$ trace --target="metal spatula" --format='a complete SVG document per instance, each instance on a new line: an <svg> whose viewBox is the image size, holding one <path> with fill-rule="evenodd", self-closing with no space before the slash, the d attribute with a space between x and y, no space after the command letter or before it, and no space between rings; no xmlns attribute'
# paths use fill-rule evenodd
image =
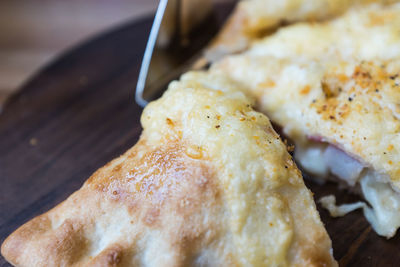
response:
<svg viewBox="0 0 400 267"><path fill-rule="evenodd" d="M217 21L214 15L212 2L205 0L160 0L148 41L142 63L137 84L135 98L137 103L143 107L150 101L160 96L171 80L176 79L184 72L190 69L206 67L207 60L199 61L202 54L203 49L215 35L218 29L217 25ZM194 62L198 63L194 66Z"/></svg>

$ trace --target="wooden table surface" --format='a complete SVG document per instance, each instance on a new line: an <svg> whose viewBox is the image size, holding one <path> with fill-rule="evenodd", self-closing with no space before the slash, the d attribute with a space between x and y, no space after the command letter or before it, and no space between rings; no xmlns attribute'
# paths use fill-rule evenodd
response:
<svg viewBox="0 0 400 267"><path fill-rule="evenodd" d="M136 18L142 17L153 12L158 4L158 0L37 0L33 1L23 0L1 0L0 5L0 107L5 98L22 86L29 78L67 49L72 47L93 36Z"/></svg>
<svg viewBox="0 0 400 267"><path fill-rule="evenodd" d="M153 13L157 7L159 0L153 0L37 0L33 1L23 0L1 0L0 5L0 108L5 99L12 93L16 91L31 77L41 69L67 50L101 33L121 25L136 18L143 17ZM225 0L215 0L215 2L222 2Z"/></svg>

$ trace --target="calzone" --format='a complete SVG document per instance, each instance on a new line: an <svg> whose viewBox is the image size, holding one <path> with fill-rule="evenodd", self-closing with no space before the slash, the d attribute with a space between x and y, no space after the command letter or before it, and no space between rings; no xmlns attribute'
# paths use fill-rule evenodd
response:
<svg viewBox="0 0 400 267"><path fill-rule="evenodd" d="M233 83L221 76L199 72L186 74L180 81L172 82L162 98L149 104L145 109L141 118L143 133L135 146L94 173L77 192L56 207L24 224L6 239L2 246L2 253L9 262L16 266L233 266L337 266L331 252L331 242L317 212L311 193L305 186L300 173L279 137L273 129L267 117L253 110L253 101Z"/></svg>
<svg viewBox="0 0 400 267"><path fill-rule="evenodd" d="M282 26L298 22L310 21L311 22L326 21L341 15L349 9L356 9L372 3L391 4L399 0L278 0L240 0L222 29L207 52L207 57L212 60L219 58L227 54L235 53L246 50L253 42L273 33L277 29Z"/></svg>
<svg viewBox="0 0 400 267"><path fill-rule="evenodd" d="M248 51L240 55L229 57L214 65L211 71L220 75L227 75L257 99L257 107L282 128L282 132L296 143L295 156L302 168L322 180L332 177L356 191L360 191L371 206L360 203L352 207L362 207L366 217L378 234L391 238L400 226L400 36L400 4L382 5L373 4L350 10L337 19L320 23L300 23L282 28L272 35L258 42ZM324 201L327 206L331 206L333 198Z"/></svg>

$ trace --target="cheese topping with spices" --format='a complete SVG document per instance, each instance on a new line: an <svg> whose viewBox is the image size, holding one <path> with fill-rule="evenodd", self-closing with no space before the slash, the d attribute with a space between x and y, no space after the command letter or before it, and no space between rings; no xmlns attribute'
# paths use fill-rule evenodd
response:
<svg viewBox="0 0 400 267"><path fill-rule="evenodd" d="M256 99L257 107L282 128L283 133L293 140L297 146L295 155L299 163L307 170L324 179L330 173L347 182L350 187L359 183L364 170L370 170L377 182L385 184L396 194L400 191L400 10L400 4L384 5L374 4L349 10L342 16L334 20L318 23L300 23L281 28L274 34L256 43L248 51L238 55L228 57L212 66L211 72L227 76L243 87L245 91ZM369 193L371 187L361 184L366 198L378 213L382 206L374 205ZM381 231L379 226L373 226L377 232L389 237L394 235L394 231ZM400 223L400 219L394 224L396 229ZM382 191L375 191L378 198ZM367 216L372 223L371 216Z"/></svg>

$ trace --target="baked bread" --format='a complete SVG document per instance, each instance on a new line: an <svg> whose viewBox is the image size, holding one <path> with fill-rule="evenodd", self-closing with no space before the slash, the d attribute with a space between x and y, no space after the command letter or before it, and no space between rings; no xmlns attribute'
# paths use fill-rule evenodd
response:
<svg viewBox="0 0 400 267"><path fill-rule="evenodd" d="M324 21L331 19L342 14L350 8L359 8L367 4L374 3L391 4L399 0L278 0L242 0L237 5L232 14L208 50L206 56L209 60L214 61L221 58L225 55L240 52L245 50L255 41L274 32L280 26L303 21L312 21L310 22Z"/></svg>
<svg viewBox="0 0 400 267"><path fill-rule="evenodd" d="M92 175L79 190L58 206L26 223L7 238L1 248L2 253L9 262L16 266L286 266L337 266L331 254L331 242L321 222L310 192L305 186L301 175L280 139L273 129L267 117L251 109L254 102L224 77L199 72L186 74L179 82L172 82L162 98L149 104L142 113L141 122L144 130L137 144L120 157L112 161Z"/></svg>
<svg viewBox="0 0 400 267"><path fill-rule="evenodd" d="M372 208L364 204L364 213L378 234L392 238L400 224L400 76L400 4L392 5L372 5L350 10L341 17L331 21L320 23L300 23L279 29L275 34L256 43L249 51L237 56L232 56L214 65L211 71L216 74L228 76L257 98L257 107L283 128L283 133L294 141L296 145L295 157L305 170L322 179L326 179L331 174L343 181L352 189L361 185L361 191Z"/></svg>

